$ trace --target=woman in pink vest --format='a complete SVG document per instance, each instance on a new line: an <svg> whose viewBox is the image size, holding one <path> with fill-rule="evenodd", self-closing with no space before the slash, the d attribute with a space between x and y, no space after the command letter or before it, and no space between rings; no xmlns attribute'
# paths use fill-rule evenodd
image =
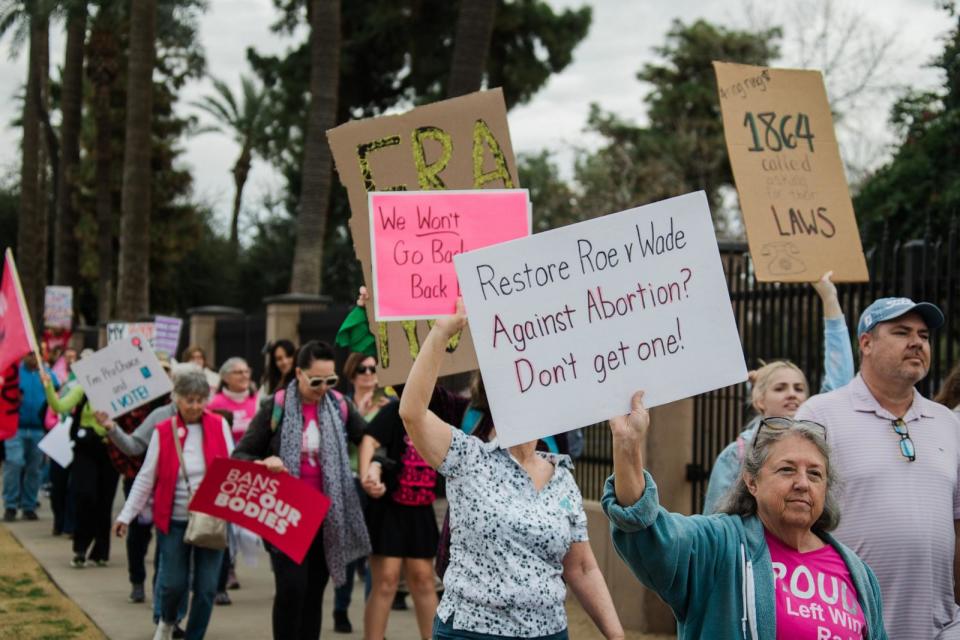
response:
<svg viewBox="0 0 960 640"><path fill-rule="evenodd" d="M158 590L161 601L161 616L153 640L166 640L172 637L179 603L187 588L192 563L193 570L193 592L186 632L187 640L198 640L204 637L212 609L220 570L223 552L189 545L182 542L188 519L187 507L190 497L200 484L207 469L215 457L229 457L234 446L229 426L224 418L206 410L209 387L204 373L191 371L178 375L174 384L173 396L177 409L175 416L158 424L151 438L144 461L114 528L116 535L124 536L130 523L143 510L152 495L153 501L153 519L158 532L159 567ZM182 450L183 470L180 461L173 437L178 437Z"/></svg>

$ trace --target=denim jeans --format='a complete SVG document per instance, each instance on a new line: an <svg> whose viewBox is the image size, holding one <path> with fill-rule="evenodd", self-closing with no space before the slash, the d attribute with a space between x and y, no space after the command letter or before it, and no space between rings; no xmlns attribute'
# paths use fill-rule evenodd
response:
<svg viewBox="0 0 960 640"><path fill-rule="evenodd" d="M346 582L341 586L335 588L334 597L334 611L348 611L352 598L352 593L354 582L354 576L359 570L363 570L364 576L368 575L369 571L365 566L366 558L360 558L348 564L346 568Z"/></svg>
<svg viewBox="0 0 960 640"><path fill-rule="evenodd" d="M154 557L153 598L152 602L153 612L153 620L155 624L161 619L162 601L162 586L161 582L162 566L160 562L160 548L159 541L154 550ZM186 618L189 604L189 593L185 590L181 596L176 616L176 620L178 623ZM157 530L158 541L160 533Z"/></svg>
<svg viewBox="0 0 960 640"><path fill-rule="evenodd" d="M432 636L433 640L511 640L509 636L494 635L472 632L464 630L455 630L453 627L454 616L451 616L449 622L444 622L437 615L434 620ZM533 638L528 638L525 640L568 640L568 631L565 629L557 633Z"/></svg>
<svg viewBox="0 0 960 640"><path fill-rule="evenodd" d="M160 594L162 599L161 608L161 618L168 623L176 622L178 605L190 585L191 559L193 568L191 605L186 628L186 640L201 640L204 636L211 616L223 552L185 544L183 538L187 522L171 520L168 534L158 531L158 545L161 550Z"/></svg>
<svg viewBox="0 0 960 640"><path fill-rule="evenodd" d="M38 506L38 492L40 487L41 469L43 454L37 446L45 434L41 426L35 428L21 426L13 437L5 441L5 450L6 460L3 466L3 496L5 509L35 511Z"/></svg>

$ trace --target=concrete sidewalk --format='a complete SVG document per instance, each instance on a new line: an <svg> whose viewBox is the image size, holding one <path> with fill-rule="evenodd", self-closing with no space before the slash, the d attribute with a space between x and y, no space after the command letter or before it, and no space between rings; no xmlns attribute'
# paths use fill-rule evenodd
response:
<svg viewBox="0 0 960 640"><path fill-rule="evenodd" d="M71 542L68 538L51 536L52 518L48 500L42 499L38 522L19 520L12 523L2 523L46 570L62 591L82 608L111 640L149 640L153 634L149 582L152 577L152 544L147 556L148 574L147 603L133 604L126 600L130 590L128 579L125 544L123 540L112 539L109 567L74 569L69 564L72 557ZM271 612L274 589L268 558L264 551L256 567L248 567L241 561L237 569L241 589L229 592L234 604L227 606L215 606L206 638L210 640L271 639ZM333 629L333 584L326 588L323 604L323 638L362 639L363 619L363 581L356 581L349 616L355 631L351 634L334 634ZM412 599L407 597L409 611L391 611L387 632L387 638L403 640L420 638L412 608Z"/></svg>

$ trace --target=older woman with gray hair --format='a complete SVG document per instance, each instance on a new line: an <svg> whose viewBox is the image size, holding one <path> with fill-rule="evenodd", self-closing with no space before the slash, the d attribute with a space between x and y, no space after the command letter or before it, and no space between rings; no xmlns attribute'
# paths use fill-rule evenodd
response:
<svg viewBox="0 0 960 640"><path fill-rule="evenodd" d="M160 552L159 589L161 600L161 617L153 639L162 640L171 639L181 598L188 589L191 564L193 572L193 594L185 637L191 640L203 638L211 615L223 551L186 544L183 539L188 519L188 503L191 495L200 484L207 469L215 458L229 456L234 448L229 426L224 418L207 410L209 387L203 372L189 371L178 375L174 383L173 397L177 412L174 416L159 423L151 437L143 464L114 527L117 536L124 536L130 523L145 507L152 495L154 522L158 531L157 544Z"/></svg>
<svg viewBox="0 0 960 640"><path fill-rule="evenodd" d="M656 592L671 608L678 622L678 638L742 638L751 640L781 638L868 638L872 640L886 639L879 586L873 572L856 554L827 533L838 525L836 470L831 466L825 428L818 423L781 418L762 418L744 460L742 472L720 513L712 516L685 516L669 512L659 504L656 483L642 465L650 419L640 391L631 398L631 414L609 420L613 439L614 475L607 481L601 505L611 522L614 547L642 583Z"/></svg>

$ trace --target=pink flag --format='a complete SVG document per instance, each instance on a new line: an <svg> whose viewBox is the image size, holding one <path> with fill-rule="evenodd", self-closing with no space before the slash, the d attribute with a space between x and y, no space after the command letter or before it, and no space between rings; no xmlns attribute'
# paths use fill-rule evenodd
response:
<svg viewBox="0 0 960 640"><path fill-rule="evenodd" d="M21 358L33 350L32 329L30 325L28 313L24 307L19 279L11 251L7 249L5 256L2 284L0 284L0 371L6 371L11 364L18 363Z"/></svg>

